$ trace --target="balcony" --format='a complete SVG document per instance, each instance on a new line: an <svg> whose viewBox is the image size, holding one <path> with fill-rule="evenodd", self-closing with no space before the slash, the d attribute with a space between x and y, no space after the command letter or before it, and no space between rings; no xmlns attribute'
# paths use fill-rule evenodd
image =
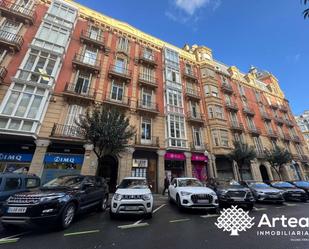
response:
<svg viewBox="0 0 309 249"><path fill-rule="evenodd" d="M223 83L221 87L221 90L226 93L228 94L232 94L233 93L233 89L232 86L226 83Z"/></svg>
<svg viewBox="0 0 309 249"><path fill-rule="evenodd" d="M250 116L254 116L255 115L255 111L249 107L243 107L243 111L246 115Z"/></svg>
<svg viewBox="0 0 309 249"><path fill-rule="evenodd" d="M151 53L147 51L143 50L142 50L139 55L138 60L139 63L153 67L156 67L157 65L157 58L154 53Z"/></svg>
<svg viewBox="0 0 309 249"><path fill-rule="evenodd" d="M140 100L137 103L137 110L144 112L153 113L153 114L157 114L159 113L158 104L154 103L155 102L151 102Z"/></svg>
<svg viewBox="0 0 309 249"><path fill-rule="evenodd" d="M231 130L239 132L241 132L245 129L244 128L243 124L235 121L231 121L230 126L231 124Z"/></svg>
<svg viewBox="0 0 309 249"><path fill-rule="evenodd" d="M187 87L186 90L185 94L187 98L192 99L196 101L199 101L201 99L200 92L198 90L190 88Z"/></svg>
<svg viewBox="0 0 309 249"><path fill-rule="evenodd" d="M20 51L24 41L22 37L23 36L18 35L2 30L0 30L0 42L1 48L3 45L3 47L11 50L15 52L16 52Z"/></svg>
<svg viewBox="0 0 309 249"><path fill-rule="evenodd" d="M5 77L7 73L7 72L6 68L1 66L0 69L0 83L2 83L3 82Z"/></svg>
<svg viewBox="0 0 309 249"><path fill-rule="evenodd" d="M193 111L187 113L187 118L189 122L198 123L202 125L204 124L204 116L198 112L191 112Z"/></svg>
<svg viewBox="0 0 309 249"><path fill-rule="evenodd" d="M92 33L91 31L87 30L82 30L80 38L81 42L88 45L98 48L102 50L106 49L105 48L104 38L102 34L100 34Z"/></svg>
<svg viewBox="0 0 309 249"><path fill-rule="evenodd" d="M183 73L184 78L185 78L192 81L197 82L198 80L198 79L195 73L192 69L185 69Z"/></svg>
<svg viewBox="0 0 309 249"><path fill-rule="evenodd" d="M285 133L283 135L284 140L287 141L291 141L291 136L289 134Z"/></svg>
<svg viewBox="0 0 309 249"><path fill-rule="evenodd" d="M250 134L251 132L251 135L255 136L259 136L261 134L261 130L259 128L255 127L250 127L249 125L248 130Z"/></svg>
<svg viewBox="0 0 309 249"><path fill-rule="evenodd" d="M309 162L309 157L306 155L302 154L300 155L301 157L301 161L305 163Z"/></svg>
<svg viewBox="0 0 309 249"><path fill-rule="evenodd" d="M292 140L293 141L297 143L300 143L301 141L300 137L296 135L293 135L291 136Z"/></svg>
<svg viewBox="0 0 309 249"><path fill-rule="evenodd" d="M63 94L68 97L73 98L77 98L75 99L82 100L91 101L91 102L95 100L95 90L92 88L86 87L80 84L76 83L67 83L64 90Z"/></svg>
<svg viewBox="0 0 309 249"><path fill-rule="evenodd" d="M278 138L278 135L275 131L271 130L267 130L267 133L268 137L276 139Z"/></svg>
<svg viewBox="0 0 309 249"><path fill-rule="evenodd" d="M237 112L239 109L236 103L234 102L227 102L226 100L225 105L226 109L228 109L228 110Z"/></svg>
<svg viewBox="0 0 309 249"><path fill-rule="evenodd" d="M256 153L256 157L259 159L264 159L266 156L266 154L262 151L255 150L257 151L255 151Z"/></svg>
<svg viewBox="0 0 309 249"><path fill-rule="evenodd" d="M200 145L196 145L196 144L191 142L190 145L190 147L191 151L196 152L205 152L206 148L206 147L202 142Z"/></svg>
<svg viewBox="0 0 309 249"><path fill-rule="evenodd" d="M294 123L290 120L285 119L287 120L283 121L285 122L286 126L290 127L294 127Z"/></svg>
<svg viewBox="0 0 309 249"><path fill-rule="evenodd" d="M121 95L122 96L115 94L117 93L107 93L106 99L102 101L104 102L104 103L112 105L118 107L126 108L130 108L131 101L129 97Z"/></svg>
<svg viewBox="0 0 309 249"><path fill-rule="evenodd" d="M281 112L287 113L288 111L288 110L287 106L283 105L279 105L281 106L279 108Z"/></svg>
<svg viewBox="0 0 309 249"><path fill-rule="evenodd" d="M84 130L79 127L71 125L67 125L59 124L55 123L52 130L51 135L51 137L64 139L63 138L71 139L84 140Z"/></svg>
<svg viewBox="0 0 309 249"><path fill-rule="evenodd" d="M128 83L129 82L131 81L132 75L132 71L124 67L122 67L115 65L110 65L109 71L108 73L110 78L119 78L117 79L123 80Z"/></svg>
<svg viewBox="0 0 309 249"><path fill-rule="evenodd" d="M140 73L139 76L139 84L142 85L149 87L157 88L158 87L158 83L156 78L147 74L143 73Z"/></svg>
<svg viewBox="0 0 309 249"><path fill-rule="evenodd" d="M79 69L90 71L95 74L99 74L101 69L101 61L95 58L85 55L76 53L72 61L73 67Z"/></svg>
<svg viewBox="0 0 309 249"><path fill-rule="evenodd" d="M160 146L159 143L159 137L155 136L149 137L148 138L144 136L140 135L136 135L135 138L135 147L143 147L158 148Z"/></svg>
<svg viewBox="0 0 309 249"><path fill-rule="evenodd" d="M301 159L301 155L297 154L292 154L291 153L292 159L297 161Z"/></svg>
<svg viewBox="0 0 309 249"><path fill-rule="evenodd" d="M1 1L0 2L0 7L1 15L8 18L12 18L12 17L17 21L33 25L36 19L36 14L34 9L32 8L28 8L21 5L15 3L15 1L11 1L3 0Z"/></svg>
<svg viewBox="0 0 309 249"><path fill-rule="evenodd" d="M270 115L266 112L263 112L262 110L261 115L262 119L266 121L271 121L272 119Z"/></svg>
<svg viewBox="0 0 309 249"><path fill-rule="evenodd" d="M273 109L278 109L279 108L278 104L274 103L271 103L269 106Z"/></svg>
<svg viewBox="0 0 309 249"><path fill-rule="evenodd" d="M284 124L284 120L280 117L274 117L275 122L279 125L283 125Z"/></svg>

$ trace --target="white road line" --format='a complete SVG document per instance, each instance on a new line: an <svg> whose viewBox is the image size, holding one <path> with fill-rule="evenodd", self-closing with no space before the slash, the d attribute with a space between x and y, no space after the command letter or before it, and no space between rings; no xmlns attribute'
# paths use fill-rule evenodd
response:
<svg viewBox="0 0 309 249"><path fill-rule="evenodd" d="M186 218L184 219L173 220L169 221L171 223L182 222L191 220L188 218Z"/></svg>
<svg viewBox="0 0 309 249"><path fill-rule="evenodd" d="M118 228L122 229L126 229L140 227L148 226L150 224L146 223L142 223L136 224L135 223L133 224L118 226Z"/></svg>
<svg viewBox="0 0 309 249"><path fill-rule="evenodd" d="M18 236L24 235L30 233L29 231L21 233L14 235L13 235L6 237L0 239L1 240L6 240L17 237Z"/></svg>
<svg viewBox="0 0 309 249"><path fill-rule="evenodd" d="M18 241L20 239L18 238L11 238L9 239L0 239L0 244L14 243Z"/></svg>
<svg viewBox="0 0 309 249"><path fill-rule="evenodd" d="M155 213L160 209L166 205L167 204L163 204L157 208L154 210L153 209L153 213Z"/></svg>
<svg viewBox="0 0 309 249"><path fill-rule="evenodd" d="M212 214L208 215L204 215L200 216L202 218L208 218L217 217L220 215L216 214Z"/></svg>
<svg viewBox="0 0 309 249"><path fill-rule="evenodd" d="M281 207L276 207L274 208L280 209L284 208L284 206L279 206Z"/></svg>
<svg viewBox="0 0 309 249"><path fill-rule="evenodd" d="M285 206L289 206L293 207L294 206L299 206L296 204L288 203L284 203Z"/></svg>
<svg viewBox="0 0 309 249"><path fill-rule="evenodd" d="M266 209L268 208L258 208L254 207L253 210L258 211L268 210Z"/></svg>

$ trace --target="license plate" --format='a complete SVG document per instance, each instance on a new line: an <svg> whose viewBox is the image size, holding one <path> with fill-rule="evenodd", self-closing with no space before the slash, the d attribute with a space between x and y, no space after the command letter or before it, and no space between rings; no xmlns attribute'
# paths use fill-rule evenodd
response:
<svg viewBox="0 0 309 249"><path fill-rule="evenodd" d="M134 211L138 210L138 207L134 206L127 206L125 209L129 211Z"/></svg>
<svg viewBox="0 0 309 249"><path fill-rule="evenodd" d="M298 196L301 196L301 194L293 194L291 195L296 197Z"/></svg>
<svg viewBox="0 0 309 249"><path fill-rule="evenodd" d="M27 209L27 207L9 207L8 209L8 213L25 213Z"/></svg>
<svg viewBox="0 0 309 249"><path fill-rule="evenodd" d="M203 204L209 204L209 200L198 200L198 203Z"/></svg>

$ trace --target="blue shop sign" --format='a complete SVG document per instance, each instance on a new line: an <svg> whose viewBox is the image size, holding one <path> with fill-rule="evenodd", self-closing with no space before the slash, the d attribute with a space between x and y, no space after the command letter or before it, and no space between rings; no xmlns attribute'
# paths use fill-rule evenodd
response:
<svg viewBox="0 0 309 249"><path fill-rule="evenodd" d="M14 153L1 152L0 153L0 161L13 162L31 162L33 157L33 154Z"/></svg>
<svg viewBox="0 0 309 249"><path fill-rule="evenodd" d="M44 160L45 163L66 163L79 164L83 164L84 156L85 155L76 155L58 154L46 154Z"/></svg>

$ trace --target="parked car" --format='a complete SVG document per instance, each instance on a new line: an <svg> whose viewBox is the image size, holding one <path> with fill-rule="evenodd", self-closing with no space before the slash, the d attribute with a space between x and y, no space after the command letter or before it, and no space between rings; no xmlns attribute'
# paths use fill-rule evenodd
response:
<svg viewBox="0 0 309 249"><path fill-rule="evenodd" d="M203 186L203 185L199 180L195 178L190 178L182 177L180 178L174 178L171 183L168 190L168 197L171 202L175 202L180 209L184 208L203 209L208 209L213 211L217 211L219 207L217 194L211 189Z"/></svg>
<svg viewBox="0 0 309 249"><path fill-rule="evenodd" d="M23 174L11 173L1 173L0 176L0 213L2 213L2 208L3 204L10 196L20 192L22 192L39 187L40 185L40 178L34 175Z"/></svg>
<svg viewBox="0 0 309 249"><path fill-rule="evenodd" d="M280 204L282 204L284 201L283 195L283 191L272 187L269 185L263 182L255 181L244 181L243 180L242 185L249 187L256 201L265 202L274 202Z"/></svg>
<svg viewBox="0 0 309 249"><path fill-rule="evenodd" d="M302 189L298 188L294 185L288 182L280 181L273 181L269 184L273 187L284 191L283 194L283 196L285 200L294 201L301 201L306 202L308 198L306 191L305 191Z"/></svg>
<svg viewBox="0 0 309 249"><path fill-rule="evenodd" d="M4 206L4 214L2 218L3 227L10 228L16 225L33 224L49 224L50 222L54 222L64 229L70 226L76 214L88 210L93 207L96 207L99 211L103 211L106 209L108 201L108 187L104 179L100 177L76 175L69 175L56 178L44 185L39 189L27 192L19 193L9 197Z"/></svg>
<svg viewBox="0 0 309 249"><path fill-rule="evenodd" d="M146 215L147 218L151 218L153 209L153 196L147 182L146 178L140 177L125 177L117 188L115 193L111 201L110 216L111 218L115 218L118 215L138 214L142 215Z"/></svg>
<svg viewBox="0 0 309 249"><path fill-rule="evenodd" d="M307 181L290 181L291 185L292 184L298 188L303 189L305 191L306 191L308 199L309 197L309 182Z"/></svg>
<svg viewBox="0 0 309 249"><path fill-rule="evenodd" d="M254 206L255 200L249 188L242 185L236 181L231 181L229 182L224 182L217 186L216 191L219 201L219 205L223 207L234 205L241 206L245 206L247 209L252 210Z"/></svg>

